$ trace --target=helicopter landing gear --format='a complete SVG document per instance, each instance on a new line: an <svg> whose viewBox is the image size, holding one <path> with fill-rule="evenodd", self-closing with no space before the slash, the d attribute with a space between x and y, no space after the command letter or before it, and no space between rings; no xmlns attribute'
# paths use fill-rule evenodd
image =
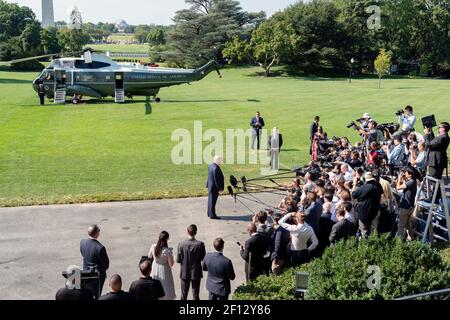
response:
<svg viewBox="0 0 450 320"><path fill-rule="evenodd" d="M162 100L158 97L155 97L154 101L157 103L160 103L161 101Z"/></svg>

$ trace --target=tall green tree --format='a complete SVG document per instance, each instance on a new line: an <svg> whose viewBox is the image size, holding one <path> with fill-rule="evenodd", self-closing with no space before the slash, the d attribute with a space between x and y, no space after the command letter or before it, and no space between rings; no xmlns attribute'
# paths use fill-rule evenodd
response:
<svg viewBox="0 0 450 320"><path fill-rule="evenodd" d="M180 66L192 67L196 67L212 57L214 47L221 49L226 42L231 39L236 34L241 35L245 34L249 35L252 31L265 17L264 12L256 13L246 13L241 7L238 1L232 0L186 0L186 3L192 6L188 9L178 11L173 19L174 25L168 33L169 52L165 55L168 60Z"/></svg>
<svg viewBox="0 0 450 320"><path fill-rule="evenodd" d="M335 2L326 0L315 0L308 2L299 2L289 7L283 12L276 14L274 18L278 20L285 21L292 25L299 39L296 49L292 53L285 62L292 65L297 66L308 72L314 72L326 70L328 72L341 72L348 70L348 63L351 57L351 40L346 34L344 24L338 21L340 11Z"/></svg>
<svg viewBox="0 0 450 320"><path fill-rule="evenodd" d="M62 49L58 41L58 29L55 27L48 27L43 29L42 30L40 35L41 41L41 45L43 50L45 54L55 53L59 53Z"/></svg>
<svg viewBox="0 0 450 320"><path fill-rule="evenodd" d="M59 43L63 49L68 52L77 52L81 51L84 46L89 43L90 39L89 35L87 34L81 29L61 28L63 29L58 30L58 37Z"/></svg>
<svg viewBox="0 0 450 320"><path fill-rule="evenodd" d="M225 47L223 54L230 58L230 63L234 60L242 61L245 59L249 59L264 69L264 76L269 77L271 68L285 57L289 56L295 49L299 40L294 30L291 25L283 21L270 20L262 23L258 28L253 31L250 42L235 35L232 41L228 42Z"/></svg>

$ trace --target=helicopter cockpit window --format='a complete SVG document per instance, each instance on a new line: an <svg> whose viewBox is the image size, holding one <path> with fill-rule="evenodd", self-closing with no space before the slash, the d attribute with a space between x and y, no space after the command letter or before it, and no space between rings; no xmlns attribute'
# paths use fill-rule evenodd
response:
<svg viewBox="0 0 450 320"><path fill-rule="evenodd" d="M109 64L104 62L94 61L90 64L84 62L86 61L82 60L76 60L75 63L75 68L82 69L98 69L108 67L111 65Z"/></svg>
<svg viewBox="0 0 450 320"><path fill-rule="evenodd" d="M45 71L44 71L42 75L43 79L47 81L51 81L54 80L54 76L53 72Z"/></svg>

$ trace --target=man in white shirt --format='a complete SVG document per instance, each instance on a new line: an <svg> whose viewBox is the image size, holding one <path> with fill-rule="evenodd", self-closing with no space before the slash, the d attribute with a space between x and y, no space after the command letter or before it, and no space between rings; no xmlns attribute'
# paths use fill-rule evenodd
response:
<svg viewBox="0 0 450 320"><path fill-rule="evenodd" d="M310 258L310 254L317 246L319 242L311 226L310 226L305 222L306 218L306 214L301 212L291 213L284 216L279 222L280 226L287 230L291 233L291 266L297 266L301 264L309 262ZM297 222L297 225L292 225L287 223L288 218L295 218ZM308 246L309 241L312 243Z"/></svg>
<svg viewBox="0 0 450 320"><path fill-rule="evenodd" d="M414 131L414 127L416 122L416 117L413 113L413 107L409 105L405 107L405 112L401 115L400 115L398 120L400 125L401 125L401 130L404 132L410 131Z"/></svg>
<svg viewBox="0 0 450 320"><path fill-rule="evenodd" d="M353 181L353 176L351 167L347 164L342 164L341 167L341 172L346 182L347 180L348 182Z"/></svg>

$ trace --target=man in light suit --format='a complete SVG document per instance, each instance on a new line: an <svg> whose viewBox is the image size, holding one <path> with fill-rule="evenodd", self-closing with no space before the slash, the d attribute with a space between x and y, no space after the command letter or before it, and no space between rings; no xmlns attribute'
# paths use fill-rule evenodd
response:
<svg viewBox="0 0 450 320"><path fill-rule="evenodd" d="M224 176L220 167L223 162L223 158L220 156L216 156L214 159L214 163L210 164L208 168L208 178L206 186L208 189L208 205L207 214L210 219L221 219L216 214L216 205L219 195L224 189Z"/></svg>
<svg viewBox="0 0 450 320"><path fill-rule="evenodd" d="M214 240L213 246L217 252L207 254L203 261L203 270L208 272L206 287L209 292L209 300L219 300L224 301L228 300L229 295L231 292L231 286L230 281L235 279L235 274L233 265L230 259L226 258L223 254L224 242L220 237Z"/></svg>
<svg viewBox="0 0 450 320"><path fill-rule="evenodd" d="M450 126L448 122L444 122L439 125L439 136L435 137L431 129L425 129L425 137L424 135L427 151L427 156L426 161L428 168L429 175L437 179L441 179L444 171L447 167L448 160L447 157L447 149L449 145L450 139L448 133L450 129Z"/></svg>
<svg viewBox="0 0 450 320"><path fill-rule="evenodd" d="M106 272L109 267L109 259L105 247L97 240L100 235L100 228L96 225L91 225L88 229L88 234L89 238L81 240L80 245L80 251L83 258L83 270L88 270L93 267L99 272L100 276L99 283L97 281L93 281L89 283L89 288L97 300L100 297L106 277Z"/></svg>
<svg viewBox="0 0 450 320"><path fill-rule="evenodd" d="M192 283L193 300L200 300L199 296L201 279L203 278L202 266L201 263L205 256L206 252L204 243L195 239L197 231L197 225L190 225L187 230L189 237L190 238L180 243L179 242L177 253L177 263L181 264L180 276L181 282L181 300L187 300L188 292Z"/></svg>
<svg viewBox="0 0 450 320"><path fill-rule="evenodd" d="M250 126L253 128L252 133L252 142L251 149L254 150L254 145L256 140L257 142L257 148L259 151L260 147L260 143L261 131L264 126L265 126L264 119L260 116L260 112L257 112L255 117L251 119Z"/></svg>

